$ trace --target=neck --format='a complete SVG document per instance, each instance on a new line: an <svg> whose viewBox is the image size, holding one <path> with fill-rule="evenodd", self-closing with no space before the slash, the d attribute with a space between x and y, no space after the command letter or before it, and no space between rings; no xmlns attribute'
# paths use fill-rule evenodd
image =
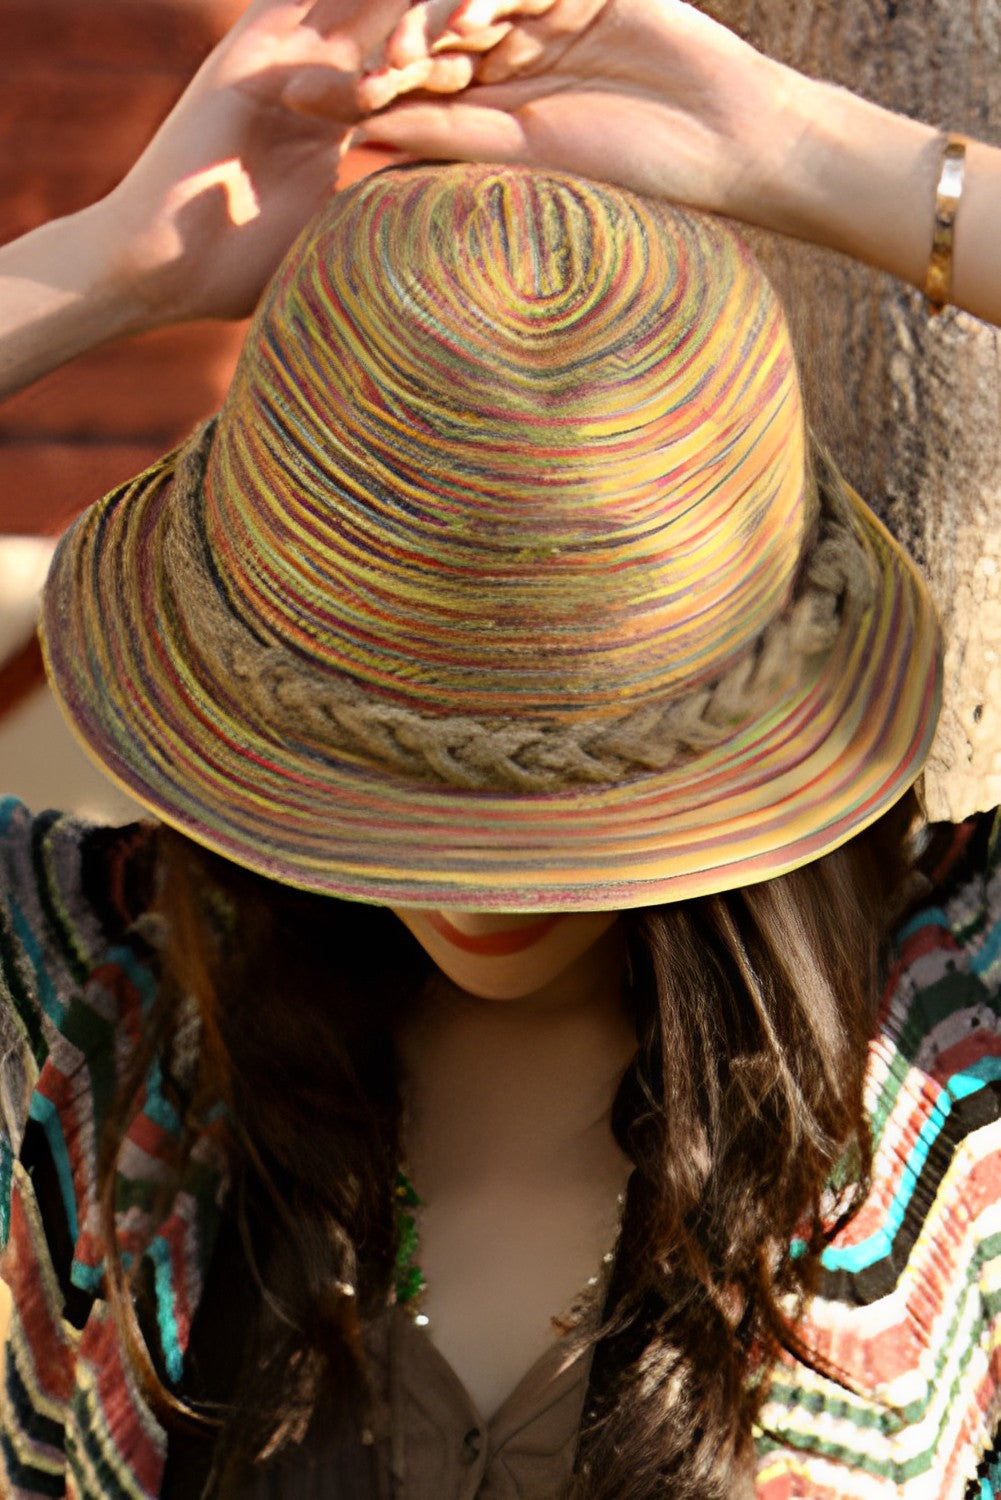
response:
<svg viewBox="0 0 1001 1500"><path fill-rule="evenodd" d="M586 954L544 989L515 1001L486 1001L469 995L442 979L430 987L421 1004L404 1023L399 1040L408 1110L407 1154L417 1190L431 1202L472 1178L486 1187L492 1179L510 1180L513 1174L528 1182L591 1168L596 1156L607 1156L612 1145L609 1124L611 1108L621 1077L635 1050L635 1036L624 998L624 942L617 923Z"/></svg>

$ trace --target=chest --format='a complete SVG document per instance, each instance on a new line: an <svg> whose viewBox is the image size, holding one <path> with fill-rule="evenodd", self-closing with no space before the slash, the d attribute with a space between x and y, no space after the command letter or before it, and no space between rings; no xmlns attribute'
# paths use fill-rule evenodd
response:
<svg viewBox="0 0 1001 1500"><path fill-rule="evenodd" d="M447 1194L417 1212L418 1244L414 1255L427 1284L419 1306L430 1339L458 1376L478 1411L489 1419L527 1371L586 1310L597 1312L617 1238L622 1204L614 1186L574 1182L522 1183L514 1178Z"/></svg>

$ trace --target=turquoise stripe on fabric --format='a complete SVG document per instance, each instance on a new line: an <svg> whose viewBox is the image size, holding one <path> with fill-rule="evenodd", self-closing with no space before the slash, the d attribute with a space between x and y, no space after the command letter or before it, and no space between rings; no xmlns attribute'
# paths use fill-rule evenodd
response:
<svg viewBox="0 0 1001 1500"><path fill-rule="evenodd" d="M921 1171L951 1112L953 1103L970 1096L991 1082L1001 1079L1001 1057L985 1057L948 1079L945 1090L919 1133L901 1173L900 1186L888 1208L885 1221L879 1230L855 1246L845 1247L828 1246L822 1254L822 1264L826 1270L862 1271L887 1255L904 1218Z"/></svg>
<svg viewBox="0 0 1001 1500"><path fill-rule="evenodd" d="M108 949L103 962L108 965L119 968L138 993L143 1014L147 1014L158 993L157 980L148 966L140 960L134 949L127 945L115 945Z"/></svg>
<svg viewBox="0 0 1001 1500"><path fill-rule="evenodd" d="M70 1272L70 1280L72 1285L83 1291L96 1295L102 1294L105 1272L105 1261L103 1257L96 1266L84 1264L78 1260L73 1261Z"/></svg>
<svg viewBox="0 0 1001 1500"><path fill-rule="evenodd" d="M150 1243L145 1253L153 1260L158 1324L161 1344L168 1378L176 1385L180 1382L183 1372L183 1358L180 1346L176 1322L173 1277L175 1269L170 1248L163 1237L159 1236Z"/></svg>
<svg viewBox="0 0 1001 1500"><path fill-rule="evenodd" d="M137 992L143 1016L148 1014L158 994L158 982L149 967L143 963L132 948L127 946L115 946L108 951L106 962L118 968ZM159 1059L154 1059L146 1081L146 1092L143 1111L150 1120L172 1135L178 1136L181 1129L181 1117L163 1093L163 1075Z"/></svg>
<svg viewBox="0 0 1001 1500"><path fill-rule="evenodd" d="M987 1472L980 1477L980 1500L996 1500L1001 1491L1001 1457L994 1453L985 1466ZM995 1438L995 1449L998 1439L999 1433Z"/></svg>
<svg viewBox="0 0 1001 1500"><path fill-rule="evenodd" d="M30 1101L29 1116L42 1127L51 1152L57 1175L71 1238L75 1243L78 1237L78 1221L74 1182L61 1121L56 1106L36 1089Z"/></svg>
<svg viewBox="0 0 1001 1500"><path fill-rule="evenodd" d="M926 927L940 928L949 931L949 921L943 908L935 906L923 909L900 926L895 935L895 946L898 951L910 938Z"/></svg>
<svg viewBox="0 0 1001 1500"><path fill-rule="evenodd" d="M988 1055L969 1065L962 1073L949 1078L947 1086L952 1097L957 1101L971 1096L988 1084L1001 1078L1001 1057Z"/></svg>
<svg viewBox="0 0 1001 1500"><path fill-rule="evenodd" d="M96 1265L87 1265L74 1258L70 1273L70 1280L73 1285L81 1290L103 1296L105 1272L105 1260L103 1256ZM134 1252L124 1251L121 1257L122 1266L125 1271L129 1272L135 1259Z"/></svg>
<svg viewBox="0 0 1001 1500"><path fill-rule="evenodd" d="M162 1092L163 1078L160 1060L155 1058L147 1078L143 1112L150 1120L172 1136L179 1137L181 1130L181 1118L175 1107L167 1099Z"/></svg>

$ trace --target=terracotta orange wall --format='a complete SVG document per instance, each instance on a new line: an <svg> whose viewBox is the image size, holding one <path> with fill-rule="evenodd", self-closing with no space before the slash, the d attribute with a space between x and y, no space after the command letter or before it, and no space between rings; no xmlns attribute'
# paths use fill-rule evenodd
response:
<svg viewBox="0 0 1001 1500"><path fill-rule="evenodd" d="M204 55L242 7L241 0L2 0L0 55L0 240L7 240L49 218L86 205L109 190L136 157ZM242 333L239 328L209 324L162 332L84 358L0 408L0 532L56 531L81 507L163 451L213 408L227 381Z"/></svg>

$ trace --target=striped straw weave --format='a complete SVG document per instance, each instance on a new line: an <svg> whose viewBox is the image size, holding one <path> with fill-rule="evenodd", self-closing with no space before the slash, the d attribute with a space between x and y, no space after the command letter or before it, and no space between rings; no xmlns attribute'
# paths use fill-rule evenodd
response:
<svg viewBox="0 0 1001 1500"><path fill-rule="evenodd" d="M225 405L206 483L205 528L208 547L227 571L231 604L267 638L294 645L323 666L350 673L368 689L428 710L543 717L608 715L712 676L751 640L788 595L803 531L803 435L795 373L778 306L740 241L724 227L589 184L462 168L449 174L421 169L379 177L324 220L280 275Z"/></svg>
<svg viewBox="0 0 1001 1500"><path fill-rule="evenodd" d="M95 506L64 541L48 589L45 625L50 674L71 721L101 764L160 815L233 858L298 885L396 904L521 909L635 905L764 878L824 852L876 817L918 775L937 713L938 635L924 588L907 559L836 475L809 486L798 387L785 322L761 271L727 225L575 179L492 167L417 167L385 173L336 198L293 250L264 301L215 429Z"/></svg>

